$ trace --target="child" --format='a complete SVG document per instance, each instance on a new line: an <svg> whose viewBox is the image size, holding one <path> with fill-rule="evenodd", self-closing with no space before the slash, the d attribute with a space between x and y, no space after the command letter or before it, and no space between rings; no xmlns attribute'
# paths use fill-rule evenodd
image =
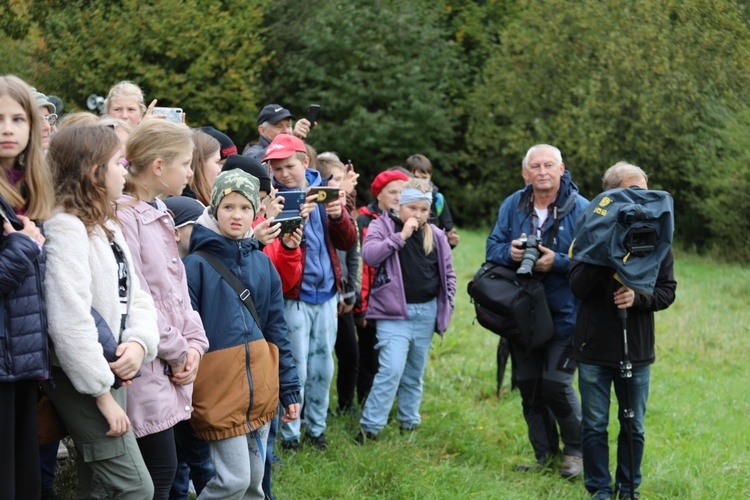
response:
<svg viewBox="0 0 750 500"><path fill-rule="evenodd" d="M430 211L430 215L429 222L435 225L446 232L451 248L455 248L460 241L460 237L455 230L450 210L444 196L439 191L438 187L431 181L432 173L432 166L430 160L425 156L418 153L407 158L405 165L414 177L428 180L431 184L433 200Z"/></svg>
<svg viewBox="0 0 750 500"><path fill-rule="evenodd" d="M330 385L334 372L332 355L336 332L337 295L341 292L340 265L335 249L347 250L356 244L356 230L350 215L344 210L341 192L339 198L326 204L315 202L317 195L309 195L300 210L300 216L308 219L304 228L304 240L301 245L303 269L301 278L292 289L284 294L284 308L296 366L302 387L302 404L306 409L307 436L318 449L323 450L327 447L325 434ZM279 133L269 145L264 161L270 161L271 173L281 193L291 190L305 190L309 187L324 185L319 172L307 168L309 162L304 143L294 136ZM282 447L291 450L299 448L301 432L300 419L281 425Z"/></svg>
<svg viewBox="0 0 750 500"><path fill-rule="evenodd" d="M402 431L414 431L421 421L419 409L421 403L424 371L434 331L442 335L448 326L452 315L456 283L450 247L443 231L427 222L432 201L432 190L428 180L412 179L405 184L400 196L398 216L386 214L372 222L362 249L364 263L378 269L372 286L366 317L377 320L376 324L379 353L379 368L364 407L357 441L361 443L366 439L374 440L386 424L394 399L398 395L398 418Z"/></svg>
<svg viewBox="0 0 750 500"><path fill-rule="evenodd" d="M359 346L359 368L357 380L357 395L359 406L363 407L378 368L378 355L375 346L377 342L376 337L375 320L365 320L365 314L370 291L375 275L375 269L362 262L361 288L353 310ZM404 173L397 170L387 170L377 175L371 184L370 188L371 192L376 199L365 207L360 208L356 221L359 234L359 244L361 248L367 234L371 222L388 212L398 210L400 194L404 183L410 178Z"/></svg>
<svg viewBox="0 0 750 500"><path fill-rule="evenodd" d="M216 474L200 495L200 499L264 498L262 487L268 428L277 411L279 398L285 409L284 423L298 419L300 384L295 371L290 342L287 338L279 276L268 257L259 250L257 239L252 238L252 225L259 202L257 179L239 169L219 173L211 193L211 204L197 222L191 238L190 254L185 261L192 304L204 320L210 345L195 383L194 400L195 410L191 421L199 437L208 440ZM220 260L249 291L260 325L238 294L199 252L205 252Z"/></svg>
<svg viewBox="0 0 750 500"><path fill-rule="evenodd" d="M0 498L39 497L40 468L37 426L38 381L48 378L50 369L45 324L42 282L43 270L43 245L45 241L32 219L45 220L53 204L53 193L41 146L42 126L34 96L26 83L13 75L0 76L0 134L3 146L0 150L0 206L3 228L0 238L0 311L4 318L0 325L0 390Z"/></svg>
<svg viewBox="0 0 750 500"><path fill-rule="evenodd" d="M193 174L188 184L181 195L197 199L205 206L209 205L211 188L215 178L222 169L221 161L220 146L219 141L209 134L195 128L193 137L195 145L191 167Z"/></svg>
<svg viewBox="0 0 750 500"><path fill-rule="evenodd" d="M338 397L337 414L355 414L357 410L354 403L355 390L359 366L359 352L353 314L352 310L360 289L360 255L359 248L356 244L347 251L337 250L339 260L342 264L341 269L343 293L339 296L337 335L335 345L335 350L338 363L337 381L336 381ZM349 172L335 153L327 152L318 155L317 160L318 171L325 178L329 178L328 185L334 187L340 187L346 194L346 209L350 214L354 209L354 199L351 194L354 190L353 179L356 183L356 174Z"/></svg>
<svg viewBox="0 0 750 500"><path fill-rule="evenodd" d="M113 130L105 126L72 126L61 129L52 140L48 156L55 178L59 212L45 223L47 242L47 272L45 283L47 302L47 323L53 346L53 383L45 383L43 387L72 437L79 455L77 497L82 498L112 496L137 499L150 498L153 494L153 485L138 447L125 411L126 388L114 389L115 375L125 381L133 379L143 363L155 358L159 337L153 300L140 286L126 242L114 218L113 202L122 196L125 177L121 143ZM109 364L103 355L99 329L92 314L92 308L105 320L108 334L119 344L116 351L120 359Z"/></svg>
<svg viewBox="0 0 750 500"><path fill-rule="evenodd" d="M175 228L175 240L177 244L180 257L185 258L188 254L191 235L195 223L203 212L205 208L198 200L185 196L167 197L163 202L171 212L173 217Z"/></svg>
<svg viewBox="0 0 750 500"><path fill-rule="evenodd" d="M135 271L143 289L150 293L156 305L160 335L157 359L145 365L140 379L129 390L128 413L143 456L154 482L155 498L167 498L177 467L177 460L173 428L178 422L190 419L192 387L201 358L208 345L199 315L191 308L184 268L174 239L174 223L158 195L180 196L192 173L190 167L193 149L192 130L163 120L147 120L134 129L127 142L126 156L130 163L124 197L117 202L118 216L133 259Z"/></svg>

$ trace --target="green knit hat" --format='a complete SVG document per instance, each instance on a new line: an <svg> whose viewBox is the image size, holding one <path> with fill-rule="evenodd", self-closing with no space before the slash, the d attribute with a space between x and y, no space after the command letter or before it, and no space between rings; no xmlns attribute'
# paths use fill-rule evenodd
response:
<svg viewBox="0 0 750 500"><path fill-rule="evenodd" d="M234 169L224 172L220 172L215 179L211 192L211 198L210 211L215 219L217 210L223 198L232 192L237 192L250 201L256 214L259 206L259 180L253 176L240 169Z"/></svg>

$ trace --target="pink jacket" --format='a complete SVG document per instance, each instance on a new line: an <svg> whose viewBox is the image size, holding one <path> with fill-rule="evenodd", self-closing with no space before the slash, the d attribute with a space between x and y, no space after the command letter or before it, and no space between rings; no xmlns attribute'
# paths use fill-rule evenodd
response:
<svg viewBox="0 0 750 500"><path fill-rule="evenodd" d="M157 311L160 337L155 360L142 366L141 370L142 376L136 379L128 389L127 413L131 421L134 433L138 438L168 429L180 421L189 419L192 411L192 385L180 386L172 383L167 372L170 363L177 363L187 356L189 348L195 348L202 356L208 348L208 342L199 314L192 309L183 263L179 257L174 235L174 223L167 211L159 210L141 200L137 201L128 195L117 202L117 214L132 256L134 267L142 288L152 295ZM165 210L163 203L157 200L158 206Z"/></svg>

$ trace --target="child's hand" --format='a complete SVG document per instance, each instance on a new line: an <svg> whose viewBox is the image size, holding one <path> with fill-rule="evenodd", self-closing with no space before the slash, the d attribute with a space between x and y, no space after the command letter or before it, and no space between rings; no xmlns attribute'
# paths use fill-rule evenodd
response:
<svg viewBox="0 0 750 500"><path fill-rule="evenodd" d="M19 232L27 236L39 244L40 246L44 244L45 239L34 222L27 217L22 215L18 215L18 220L25 226ZM6 218L4 216L3 226L4 234L6 235L17 232Z"/></svg>
<svg viewBox="0 0 750 500"><path fill-rule="evenodd" d="M285 414L281 417L281 421L287 423L291 422L299 418L299 403L294 403L285 407Z"/></svg>
<svg viewBox="0 0 750 500"><path fill-rule="evenodd" d="M105 418L110 428L105 436L113 437L122 435L128 432L131 426L130 421L126 413L115 400L110 392L109 392L95 398L98 409Z"/></svg>
<svg viewBox="0 0 750 500"><path fill-rule="evenodd" d="M456 234L455 228L454 228L449 231L446 234L449 244L451 247L455 247L459 244L460 240L460 236L457 232Z"/></svg>
<svg viewBox="0 0 750 500"><path fill-rule="evenodd" d="M276 237L278 237L280 230L280 224L277 223L272 225L274 218L269 218L256 226L253 230L256 238L262 245L270 245Z"/></svg>
<svg viewBox="0 0 750 500"><path fill-rule="evenodd" d="M285 246L290 249L294 249L298 248L301 243L302 238L303 234L303 226L298 226L293 233L284 235L282 238L282 241Z"/></svg>
<svg viewBox="0 0 750 500"><path fill-rule="evenodd" d="M308 219L309 215L315 208L317 204L318 194L314 194L312 195L307 195L305 202L301 206L300 213L299 215L304 219Z"/></svg>
<svg viewBox="0 0 750 500"><path fill-rule="evenodd" d="M341 218L343 206L345 205L345 199L346 193L342 190L340 190L338 199L326 204L326 211L328 216L334 219Z"/></svg>
<svg viewBox="0 0 750 500"><path fill-rule="evenodd" d="M118 357L116 361L109 363L112 372L124 381L129 381L135 377L142 364L143 360L145 356L145 352L141 344L134 342L125 342L117 346L115 353Z"/></svg>
<svg viewBox="0 0 750 500"><path fill-rule="evenodd" d="M199 366L201 358L199 351L191 347L189 350L183 370L175 373L170 380L177 385L187 385L192 384L197 376Z"/></svg>
<svg viewBox="0 0 750 500"><path fill-rule="evenodd" d="M400 234L403 240L405 241L412 236L413 232L419 228L419 223L417 219L411 216L404 224L403 228Z"/></svg>
<svg viewBox="0 0 750 500"><path fill-rule="evenodd" d="M281 196L277 196L274 194L270 196L264 201L265 211L265 216L268 218L273 218L283 211L284 198Z"/></svg>

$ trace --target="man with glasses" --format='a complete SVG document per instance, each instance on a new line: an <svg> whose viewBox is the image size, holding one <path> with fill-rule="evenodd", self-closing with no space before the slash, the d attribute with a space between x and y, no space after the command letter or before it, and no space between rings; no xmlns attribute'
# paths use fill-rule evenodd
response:
<svg viewBox="0 0 750 500"><path fill-rule="evenodd" d="M48 149L51 136L56 131L57 119L56 108L54 104L49 100L45 94L39 92L32 88L39 111L40 116L42 123L42 146L45 151Z"/></svg>
<svg viewBox="0 0 750 500"><path fill-rule="evenodd" d="M293 135L304 140L309 132L311 125L309 121L305 118L298 120L292 129L292 122L295 118L289 110L277 104L267 104L260 112L257 120L258 126L259 140L257 144L247 146L243 152L243 156L249 156L257 159L262 162L266 152L267 147L276 136L281 133Z"/></svg>

